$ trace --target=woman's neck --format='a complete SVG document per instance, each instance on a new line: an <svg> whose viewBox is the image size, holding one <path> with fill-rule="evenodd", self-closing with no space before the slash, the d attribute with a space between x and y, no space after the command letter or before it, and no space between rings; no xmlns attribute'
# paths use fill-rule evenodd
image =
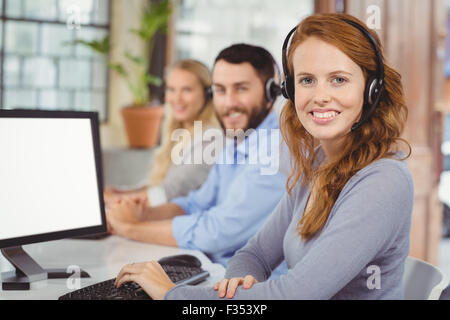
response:
<svg viewBox="0 0 450 320"><path fill-rule="evenodd" d="M344 137L339 139L329 140L321 140L320 143L325 155L325 161L328 163L335 161L338 158L342 151L344 146L345 141Z"/></svg>

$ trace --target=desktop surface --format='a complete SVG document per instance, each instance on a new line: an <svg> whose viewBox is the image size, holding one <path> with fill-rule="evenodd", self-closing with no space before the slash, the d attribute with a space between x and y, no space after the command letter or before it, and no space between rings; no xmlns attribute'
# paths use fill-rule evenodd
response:
<svg viewBox="0 0 450 320"><path fill-rule="evenodd" d="M43 268L70 268L70 270L85 270L91 278L48 279L32 283L30 291L0 291L0 300L23 300L27 299L46 300L55 300L67 293L89 285L114 278L124 265L135 262L142 262L160 259L167 256L182 254L190 254L195 256L202 262L202 268L210 273L210 277L200 285L212 286L223 278L225 271L224 267L218 264L213 264L202 252L164 246L141 243L116 236L112 236L99 240L66 239L22 246ZM0 272L13 270L12 266L2 257L0 257Z"/></svg>

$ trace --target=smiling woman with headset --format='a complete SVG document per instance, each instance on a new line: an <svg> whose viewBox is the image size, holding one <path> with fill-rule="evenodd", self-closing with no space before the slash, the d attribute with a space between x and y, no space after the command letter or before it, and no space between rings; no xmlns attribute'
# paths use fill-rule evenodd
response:
<svg viewBox="0 0 450 320"><path fill-rule="evenodd" d="M288 100L282 111L280 126L291 156L292 171L287 184L288 191L263 227L228 263L225 278L212 288L174 286L155 262L149 270L140 265L123 267L116 280L118 286L127 281L136 281L155 299L215 299L224 297L240 299L402 299L402 282L405 260L409 252L409 238L414 192L411 174L404 160L409 156L400 151L400 142L404 142L411 153L409 144L400 138L407 116L400 75L385 62L377 35L354 17L343 14L322 14L308 17L289 33L283 47L283 64L285 79L281 90ZM268 280L271 273L285 259L290 270L278 280Z"/></svg>

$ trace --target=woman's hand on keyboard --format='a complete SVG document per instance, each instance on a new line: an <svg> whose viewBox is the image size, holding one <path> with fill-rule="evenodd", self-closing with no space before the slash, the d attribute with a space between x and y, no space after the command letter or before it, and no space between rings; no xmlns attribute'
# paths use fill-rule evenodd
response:
<svg viewBox="0 0 450 320"><path fill-rule="evenodd" d="M241 277L237 277L229 279L223 279L219 282L214 285L213 289L218 292L219 298L224 298L225 296L228 298L233 298L236 290L238 286L243 285L243 289L250 289L254 284L258 282L253 276L248 275L243 278Z"/></svg>
<svg viewBox="0 0 450 320"><path fill-rule="evenodd" d="M146 293L155 300L162 300L168 291L175 286L163 269L159 263L155 261L150 262L129 264L122 268L122 269L116 278L115 283L116 287L120 287L123 283L132 282L139 284Z"/></svg>

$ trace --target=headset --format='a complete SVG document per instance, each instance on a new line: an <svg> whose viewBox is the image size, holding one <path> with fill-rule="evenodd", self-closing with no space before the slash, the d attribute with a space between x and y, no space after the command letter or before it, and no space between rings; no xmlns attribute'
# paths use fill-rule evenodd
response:
<svg viewBox="0 0 450 320"><path fill-rule="evenodd" d="M385 75L384 70L384 64L381 52L374 37L361 25L354 21L342 17L342 20L356 28L362 32L372 45L375 51L377 67L375 74L368 77L364 92L364 97L363 112L360 121L353 124L351 130L352 132L360 128L363 123L367 121L370 116L373 112L379 101L381 95L384 90L384 79ZM281 85L281 92L285 98L291 100L295 106L295 85L294 78L289 73L287 65L287 57L288 45L292 35L296 31L297 26L288 33L288 34L283 44L282 51L282 61L283 71L285 78Z"/></svg>
<svg viewBox="0 0 450 320"><path fill-rule="evenodd" d="M278 79L281 79L281 73L279 68L272 56L272 58L274 71L274 76L267 80L265 84L265 96L267 101L269 102L273 102L278 96L282 94L282 91L280 85L276 84L275 77L278 76Z"/></svg>
<svg viewBox="0 0 450 320"><path fill-rule="evenodd" d="M278 96L282 94L281 87L276 82L275 77L279 76L278 77L278 79L281 79L281 72L277 64L272 56L268 53L273 63L274 75L273 77L269 78L266 82L264 86L265 93L265 97L268 102L273 102ZM205 93L206 101L212 100L213 96L213 92L212 87L209 87L205 89Z"/></svg>
<svg viewBox="0 0 450 320"><path fill-rule="evenodd" d="M205 93L205 105L210 101L212 100L213 96L213 94L212 87L205 87L204 91Z"/></svg>
<svg viewBox="0 0 450 320"><path fill-rule="evenodd" d="M199 115L205 110L208 105L208 103L212 100L213 96L212 87L208 86L210 87L204 87L204 97L205 101L202 107L198 113Z"/></svg>

